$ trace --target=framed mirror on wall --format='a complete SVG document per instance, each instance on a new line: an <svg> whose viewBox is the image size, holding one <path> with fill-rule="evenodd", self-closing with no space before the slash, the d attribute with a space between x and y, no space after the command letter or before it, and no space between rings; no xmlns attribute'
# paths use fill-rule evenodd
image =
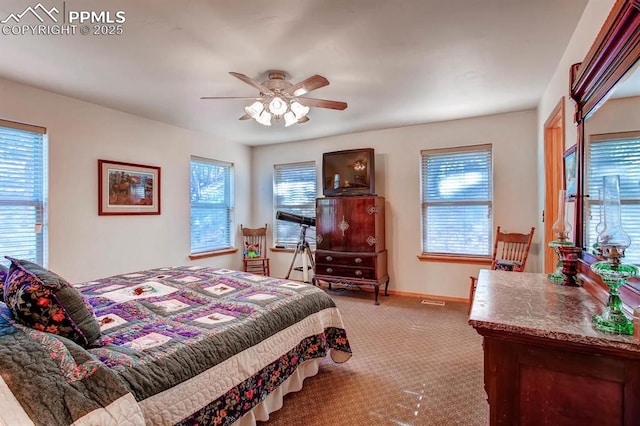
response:
<svg viewBox="0 0 640 426"><path fill-rule="evenodd" d="M640 187L635 193L635 168L640 168L640 163L631 156L636 143L640 146L640 71L636 71L640 56L640 0L618 0L582 63L574 65L571 70L570 94L576 105L575 120L578 128L576 150L575 244L584 248L579 266L579 271L584 287L604 303L609 291L600 278L590 270L590 264L600 259L598 251L593 249L600 219L602 200L598 178L610 174L621 175L621 197L622 223L632 235L634 245L630 247L628 258L623 258L624 262L640 264L640 226L635 218L635 208L640 219ZM631 279L619 290L627 313L640 304L640 279ZM625 193L628 198L625 203Z"/></svg>

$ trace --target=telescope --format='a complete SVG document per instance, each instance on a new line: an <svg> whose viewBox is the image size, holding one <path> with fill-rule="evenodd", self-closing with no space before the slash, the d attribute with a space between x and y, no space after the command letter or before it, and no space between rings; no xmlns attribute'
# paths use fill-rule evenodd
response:
<svg viewBox="0 0 640 426"><path fill-rule="evenodd" d="M280 211L276 211L276 219L290 222L297 223L301 225L310 226L314 226L315 228L316 223L316 219L311 217L307 217L290 213Z"/></svg>

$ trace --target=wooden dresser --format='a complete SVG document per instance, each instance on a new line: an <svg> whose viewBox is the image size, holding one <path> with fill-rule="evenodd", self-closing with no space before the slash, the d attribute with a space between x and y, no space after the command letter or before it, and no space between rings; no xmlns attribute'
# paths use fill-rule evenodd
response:
<svg viewBox="0 0 640 426"><path fill-rule="evenodd" d="M378 297L380 284L385 284L385 296L387 292L389 278L387 272L387 252L385 248L385 201L383 197L373 196L340 196L336 197L319 198L316 201L316 237L317 247L315 255L315 272L314 281L321 280L331 284L336 283L374 286L375 304L379 304Z"/></svg>
<svg viewBox="0 0 640 426"><path fill-rule="evenodd" d="M469 322L484 338L484 380L490 408L490 425L519 425L580 426L640 425L640 341L636 337L603 333L594 329L591 323L591 316L602 311L603 305L583 288L559 286L551 283L544 274L481 270Z"/></svg>

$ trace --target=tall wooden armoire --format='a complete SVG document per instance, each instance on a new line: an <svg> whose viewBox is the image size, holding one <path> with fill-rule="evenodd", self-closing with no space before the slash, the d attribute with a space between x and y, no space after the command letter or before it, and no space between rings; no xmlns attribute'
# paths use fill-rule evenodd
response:
<svg viewBox="0 0 640 426"><path fill-rule="evenodd" d="M316 198L316 234L317 248L315 256L315 280L325 281L330 284L335 283L373 286L375 293L375 304L379 305L378 298L380 285L385 284L385 295L387 295L389 279L387 271L387 252L385 248L385 198L377 196L340 196L338 197Z"/></svg>

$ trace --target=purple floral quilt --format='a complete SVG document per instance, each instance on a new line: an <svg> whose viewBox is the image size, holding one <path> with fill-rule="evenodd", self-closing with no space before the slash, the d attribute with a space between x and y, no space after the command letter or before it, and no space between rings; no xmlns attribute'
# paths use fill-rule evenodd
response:
<svg viewBox="0 0 640 426"><path fill-rule="evenodd" d="M147 270L76 284L94 310L101 327L102 336L97 344L86 350L73 344L73 350L82 352L82 360L111 379L110 396L104 399L108 403L128 392L134 396L147 424L231 424L258 404L292 374L304 362L331 354L335 361L344 362L350 357L351 351L339 313L333 301L321 290L311 285L236 271L195 266L182 266ZM79 416L70 415L62 419L55 419L56 424L73 423ZM63 338L53 337L57 341L67 341Z"/></svg>

